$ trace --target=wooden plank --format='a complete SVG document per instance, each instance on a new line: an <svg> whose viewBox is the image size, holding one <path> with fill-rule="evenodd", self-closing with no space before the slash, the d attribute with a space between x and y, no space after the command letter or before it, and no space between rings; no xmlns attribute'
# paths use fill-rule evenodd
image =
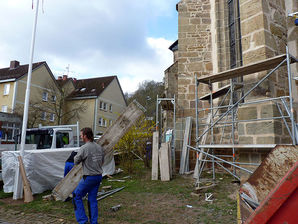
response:
<svg viewBox="0 0 298 224"><path fill-rule="evenodd" d="M22 178L23 182L24 196L24 202L27 203L31 202L33 201L33 197L29 181L28 180L26 174L25 169L22 158L21 156L18 156L19 165L20 171Z"/></svg>
<svg viewBox="0 0 298 224"><path fill-rule="evenodd" d="M111 161L113 157L113 148L115 145L124 135L135 123L139 119L141 115L143 115L144 108L136 102L132 102L125 110L117 119L112 126L107 129L103 135L97 142L99 144L104 148L105 156L105 162L103 166L107 163ZM61 180L58 184L54 189L52 193L55 199L64 201L74 190L82 177L82 167L80 166L75 169L73 168L65 178Z"/></svg>
<svg viewBox="0 0 298 224"><path fill-rule="evenodd" d="M264 60L244 66L236 68L222 72L216 74L204 76L202 76L198 78L198 82L209 84L209 80L212 83L221 81L229 79L243 76L267 70L274 68L279 64L285 59L286 59L286 54L282 54L284 55L281 55ZM291 57L291 63L297 62L295 58ZM283 64L286 65L286 63Z"/></svg>
<svg viewBox="0 0 298 224"><path fill-rule="evenodd" d="M192 125L191 124L192 118L187 116L186 121L184 136L183 145L182 150L180 162L180 167L179 172L180 174L184 174L186 171L186 165L188 158L188 149L187 147L190 136L191 128Z"/></svg>
<svg viewBox="0 0 298 224"><path fill-rule="evenodd" d="M168 146L168 157L169 163L170 175L170 179L172 179L173 171L173 166L172 161L173 163L172 158L172 153L171 142L167 142Z"/></svg>
<svg viewBox="0 0 298 224"><path fill-rule="evenodd" d="M152 150L152 180L158 180L158 153L159 155L158 151L159 137L159 132L153 132Z"/></svg>
<svg viewBox="0 0 298 224"><path fill-rule="evenodd" d="M81 163L79 164L74 166L70 172L69 172L63 180L58 183L52 192L52 195L55 200L60 200L64 201L75 189L77 185L82 178L83 176L83 172L82 165Z"/></svg>
<svg viewBox="0 0 298 224"><path fill-rule="evenodd" d="M159 153L160 153L160 173L161 181L169 181L170 179L170 165L169 148L169 143L165 142L167 143L162 143L161 146Z"/></svg>

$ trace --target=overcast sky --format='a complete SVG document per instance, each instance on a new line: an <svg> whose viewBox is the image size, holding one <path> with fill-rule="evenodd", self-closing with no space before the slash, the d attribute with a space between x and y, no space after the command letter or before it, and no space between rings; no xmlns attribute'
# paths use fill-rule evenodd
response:
<svg viewBox="0 0 298 224"><path fill-rule="evenodd" d="M34 62L46 60L55 76L66 74L66 67L70 65L70 76L78 79L113 75L117 75L124 92L132 92L136 90L139 83L145 80L162 81L164 70L172 64L172 53L168 48L177 38L177 13L174 7L179 0L45 0L40 2L34 57ZM32 7L32 0L0 0L0 68L8 67L11 60L18 60L22 64L28 64L34 13ZM36 8L36 0L34 0L33 4Z"/></svg>

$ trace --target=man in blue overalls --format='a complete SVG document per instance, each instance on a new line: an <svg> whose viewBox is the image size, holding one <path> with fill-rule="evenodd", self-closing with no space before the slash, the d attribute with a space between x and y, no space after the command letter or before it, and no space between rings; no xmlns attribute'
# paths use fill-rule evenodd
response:
<svg viewBox="0 0 298 224"><path fill-rule="evenodd" d="M88 193L89 220L91 224L97 224L98 214L98 203L96 198L97 194L102 178L102 167L104 160L104 153L103 148L94 142L93 133L90 128L83 128L81 131L81 138L85 143L79 150L77 154L74 158L75 165L76 165L82 162L83 172L83 179L79 183L77 187L73 193L73 200L75 212L76 220L81 224L88 223L88 217L86 216L83 202L82 198Z"/></svg>

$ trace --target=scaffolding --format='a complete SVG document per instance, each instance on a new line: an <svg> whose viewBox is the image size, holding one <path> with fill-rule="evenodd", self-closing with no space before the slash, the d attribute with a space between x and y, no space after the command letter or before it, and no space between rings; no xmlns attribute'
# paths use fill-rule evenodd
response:
<svg viewBox="0 0 298 224"><path fill-rule="evenodd" d="M174 94L173 98L159 98L158 94L157 96L156 107L156 131L159 131L159 135L162 135L163 125L163 110L172 111L173 111L173 126L171 142L171 154L172 166L173 172L175 169L175 136L176 114L176 107L175 96ZM159 137L160 141L162 138ZM160 111L160 115L159 117L159 113ZM161 107L158 106L161 105Z"/></svg>
<svg viewBox="0 0 298 224"><path fill-rule="evenodd" d="M297 59L289 54L288 47L286 47L286 54L281 55L255 63L207 76L203 76L199 78L195 77L196 81L196 140L196 147L188 146L188 148L197 152L197 160L194 175L198 184L207 161L212 164L212 172L213 180L215 180L215 165L217 165L239 180L241 178L237 175L236 168L252 174L252 171L241 166L242 165L258 166L260 164L254 163L245 163L237 162L235 156L236 150L247 149L269 149L274 148L277 144L237 144L235 136L235 132L238 124L242 122L248 122L266 120L282 120L290 136L292 145L296 145L298 141L297 136L298 132L296 124L294 120L294 115L292 89L292 77L290 63L297 63ZM255 100L246 102L243 101L250 93L258 87L278 69L287 64L287 74L289 94L285 96ZM265 102L273 102L276 106L281 116L277 116L244 120L238 120L237 113L239 106L262 103ZM243 91L243 83L235 83L235 78L241 77L263 71L272 69L251 88L245 94ZM198 88L199 84L208 84L211 93L198 98ZM230 80L230 84L222 87L213 92L212 84L217 82ZM230 138L228 144L222 144L224 133L226 127L230 127ZM214 132L215 128L220 129L223 133L219 142L214 142ZM208 100L210 104L209 108L198 109L199 101ZM215 149L228 150L233 154L215 155ZM222 97L222 99L218 106L214 106L213 100ZM198 115L205 114L209 112L208 116L200 119ZM231 172L224 164L230 165L233 169ZM206 143L209 136L209 144ZM289 119L290 127L287 121Z"/></svg>

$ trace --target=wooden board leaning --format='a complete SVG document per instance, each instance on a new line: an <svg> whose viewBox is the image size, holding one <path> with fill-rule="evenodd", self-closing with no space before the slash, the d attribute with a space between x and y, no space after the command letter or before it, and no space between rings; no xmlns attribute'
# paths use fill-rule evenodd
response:
<svg viewBox="0 0 298 224"><path fill-rule="evenodd" d="M104 148L105 156L105 161L109 161L113 156L113 148L116 144L124 135L135 123L141 116L145 109L137 102L135 101L128 105L128 106L122 114L118 118L113 125L108 128L103 135L97 142L100 145ZM74 167L68 174L65 178L60 181L57 186L53 189L52 194L55 200L65 200L74 190L77 186L82 177L83 174L81 165Z"/></svg>

